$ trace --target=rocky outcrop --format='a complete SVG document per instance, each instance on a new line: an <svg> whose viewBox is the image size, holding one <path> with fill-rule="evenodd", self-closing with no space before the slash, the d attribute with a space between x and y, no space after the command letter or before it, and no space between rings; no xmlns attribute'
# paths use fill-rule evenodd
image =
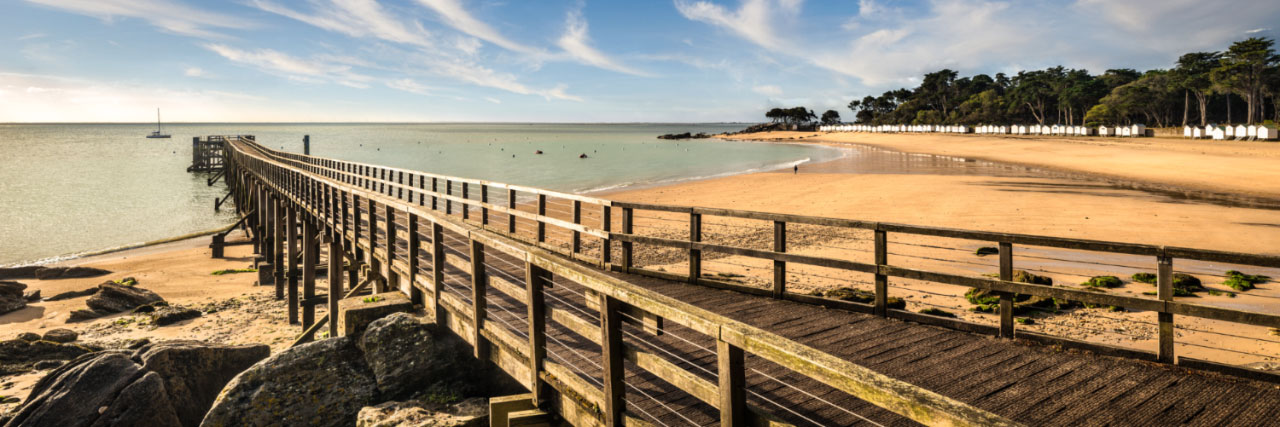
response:
<svg viewBox="0 0 1280 427"><path fill-rule="evenodd" d="M361 409L375 402L408 397L417 393L432 393L456 396L475 395L484 392L488 384L479 374L485 372L484 365L470 357L471 348L462 341L434 324L425 324L407 313L395 313L370 323L363 335L332 338L300 346L281 352L245 371L228 385L204 419L203 426L212 427L239 425L258 426L284 424L311 425L349 425L355 422Z"/></svg>
<svg viewBox="0 0 1280 427"><path fill-rule="evenodd" d="M111 350L83 355L52 371L36 384L26 402L14 412L7 426L112 426L116 425L183 426L197 425L223 385L243 369L267 356L268 346L219 346L187 341L173 341L147 345L131 353L124 350Z"/></svg>
<svg viewBox="0 0 1280 427"><path fill-rule="evenodd" d="M200 317L203 314L198 310L185 307L173 306L164 306L154 309L150 313L152 323L158 326L166 326L183 321Z"/></svg>
<svg viewBox="0 0 1280 427"><path fill-rule="evenodd" d="M43 267L35 271L35 278L41 280L96 277L112 273L110 271L96 268L86 267Z"/></svg>
<svg viewBox="0 0 1280 427"><path fill-rule="evenodd" d="M86 301L86 305L92 310L103 313L117 313L132 310L139 306L164 301L160 296L151 291L134 286L127 286L111 282L104 282L98 286L97 292Z"/></svg>
<svg viewBox="0 0 1280 427"><path fill-rule="evenodd" d="M37 302L41 300L41 292L39 289L27 291L23 293L23 299L27 302Z"/></svg>
<svg viewBox="0 0 1280 427"><path fill-rule="evenodd" d="M487 400L483 398L473 398L449 405L418 401L400 402L393 401L361 409L357 417L356 427L479 427L489 425Z"/></svg>
<svg viewBox="0 0 1280 427"><path fill-rule="evenodd" d="M62 343L68 343L76 341L78 338L78 333L69 329L60 328L47 331L42 338L47 341Z"/></svg>
<svg viewBox="0 0 1280 427"><path fill-rule="evenodd" d="M108 313L102 313L87 309L76 309L78 310L73 310L69 313L67 321L70 322L77 322L94 319L107 314Z"/></svg>
<svg viewBox="0 0 1280 427"><path fill-rule="evenodd" d="M73 344L66 344L39 339L38 334L35 341L22 338L32 338L31 336L4 341L0 341L0 375L7 375L31 370L36 363L47 360L69 360L88 353L98 350L98 348Z"/></svg>
<svg viewBox="0 0 1280 427"><path fill-rule="evenodd" d="M47 298L44 298L43 301L55 301L74 298L91 295L97 292L97 287L94 287L77 291L69 291L56 294Z"/></svg>
<svg viewBox="0 0 1280 427"><path fill-rule="evenodd" d="M460 395L470 395L479 391L474 373L479 367L470 355L470 347L454 336L433 325L423 323L407 313L394 313L369 324L358 344L369 367L373 373L382 399L387 400L402 398L416 391L429 389L444 390Z"/></svg>
<svg viewBox="0 0 1280 427"><path fill-rule="evenodd" d="M0 268L0 280L9 279L32 279L36 278L36 272L41 269L46 268L41 266L24 266L20 267Z"/></svg>
<svg viewBox="0 0 1280 427"><path fill-rule="evenodd" d="M24 294L27 285L16 281L0 281L0 314L6 313L18 310L26 307L27 301Z"/></svg>
<svg viewBox="0 0 1280 427"><path fill-rule="evenodd" d="M288 349L258 363L240 374L225 387L203 419L202 426L213 427L296 425L325 426L347 426L353 424L360 409L372 403L377 394L376 382L359 349L351 337L339 337L319 341Z"/></svg>

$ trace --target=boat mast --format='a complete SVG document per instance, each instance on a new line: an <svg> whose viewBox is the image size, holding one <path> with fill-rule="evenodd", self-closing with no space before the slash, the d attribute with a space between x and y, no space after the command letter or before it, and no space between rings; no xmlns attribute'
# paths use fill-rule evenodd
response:
<svg viewBox="0 0 1280 427"><path fill-rule="evenodd" d="M161 127L160 112L159 108L157 108L157 133L161 132Z"/></svg>

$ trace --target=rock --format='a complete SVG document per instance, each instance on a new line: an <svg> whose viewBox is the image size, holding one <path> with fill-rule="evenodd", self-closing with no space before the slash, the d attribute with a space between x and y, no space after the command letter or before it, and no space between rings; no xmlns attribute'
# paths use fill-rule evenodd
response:
<svg viewBox="0 0 1280 427"><path fill-rule="evenodd" d="M267 356L268 346L220 346L188 341L173 341L148 345L132 353L121 350L110 350L81 356L49 373L34 386L27 402L15 411L7 426L68 426L72 427L103 426L196 426L222 386L240 371Z"/></svg>
<svg viewBox="0 0 1280 427"><path fill-rule="evenodd" d="M72 330L63 328L57 328L44 333L43 340L61 343L68 343L76 341L78 338L78 333Z"/></svg>
<svg viewBox="0 0 1280 427"><path fill-rule="evenodd" d="M21 309L25 307L27 301L24 297L24 291L28 285L19 282L11 281L0 281L0 314L6 313Z"/></svg>
<svg viewBox="0 0 1280 427"><path fill-rule="evenodd" d="M68 322L76 322L93 319L103 316L110 313L100 313L93 310L81 309L71 311L68 317Z"/></svg>
<svg viewBox="0 0 1280 427"><path fill-rule="evenodd" d="M489 425L487 400L483 398L474 398L450 405L435 404L418 401L402 402L388 402L361 409L356 422L357 427L477 427Z"/></svg>
<svg viewBox="0 0 1280 427"><path fill-rule="evenodd" d="M177 416L183 426L198 426L224 386L238 374L269 355L271 349L266 345L249 345L245 346L211 345L193 341L167 341L159 343L146 345L134 352L133 359L142 364L145 369L159 375L163 380L169 401L173 404Z"/></svg>
<svg viewBox="0 0 1280 427"><path fill-rule="evenodd" d="M17 339L25 341L37 341L41 339L41 336L38 334L30 332L25 332L18 334Z"/></svg>
<svg viewBox="0 0 1280 427"><path fill-rule="evenodd" d="M376 382L352 336L327 339L288 349L259 362L234 378L222 391L200 425L208 427L298 425L329 426L345 426L353 424L360 409L371 403L377 394Z"/></svg>
<svg viewBox="0 0 1280 427"><path fill-rule="evenodd" d="M410 299L402 293L395 292L366 296L357 296L341 299L339 305L338 329L341 336L360 336L369 324L392 313L411 311L413 305Z"/></svg>
<svg viewBox="0 0 1280 427"><path fill-rule="evenodd" d="M182 321L197 318L203 314L199 311L191 308L170 306L166 306L154 311L151 315L152 322L156 325L160 326L164 326L176 323Z"/></svg>
<svg viewBox="0 0 1280 427"><path fill-rule="evenodd" d="M18 409L7 425L58 426L102 426L125 425L179 426L172 406L164 392L163 383L157 374L145 372L125 354L118 352L105 352L80 358L51 372L36 385L26 403Z"/></svg>
<svg viewBox="0 0 1280 427"><path fill-rule="evenodd" d="M18 339L0 341L0 362L7 365L16 364L24 364L28 365L41 360L69 360L81 355L92 352L94 348L73 344L66 344L43 340L29 341Z"/></svg>
<svg viewBox="0 0 1280 427"><path fill-rule="evenodd" d="M0 268L0 279L30 279L36 277L36 271L45 268L41 266L25 266L21 267Z"/></svg>
<svg viewBox="0 0 1280 427"><path fill-rule="evenodd" d="M155 307L151 305L143 305L135 308L132 313L138 314L151 313L156 311Z"/></svg>
<svg viewBox="0 0 1280 427"><path fill-rule="evenodd" d="M98 288L96 287L90 288L78 291L69 291L60 293L44 299L44 301L55 301L91 295L97 292Z"/></svg>
<svg viewBox="0 0 1280 427"><path fill-rule="evenodd" d="M27 302L37 302L41 300L41 291L38 289L35 290L27 291L23 294L23 299Z"/></svg>
<svg viewBox="0 0 1280 427"><path fill-rule="evenodd" d="M411 315L404 313L394 313L369 324L358 344L364 355L364 359L373 373L381 397L385 400L400 398L424 389L442 389L462 395L474 394L478 389L480 381L474 373L483 371L483 366L470 357L470 347L453 336L444 333L432 324L424 324Z"/></svg>
<svg viewBox="0 0 1280 427"><path fill-rule="evenodd" d="M139 306L164 301L161 297L153 292L141 288L121 285L113 282L104 282L98 286L98 291L85 302L94 311L109 313L116 313L131 310Z"/></svg>
<svg viewBox="0 0 1280 427"><path fill-rule="evenodd" d="M43 360L33 364L33 369L38 370L44 370L53 369L63 365L66 362L54 360Z"/></svg>
<svg viewBox="0 0 1280 427"><path fill-rule="evenodd" d="M110 274L110 271L101 269L86 267L46 267L35 270L35 278L42 280L95 277Z"/></svg>

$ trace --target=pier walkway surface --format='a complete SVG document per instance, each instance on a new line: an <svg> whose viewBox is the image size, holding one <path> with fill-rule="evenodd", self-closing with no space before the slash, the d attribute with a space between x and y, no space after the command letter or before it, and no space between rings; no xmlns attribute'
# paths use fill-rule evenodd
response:
<svg viewBox="0 0 1280 427"><path fill-rule="evenodd" d="M1175 356L1174 315L1252 327L1280 327L1280 316L1184 302L1172 298L1173 258L1275 269L1280 257L980 232L727 210L631 204L524 187L320 158L266 149L249 137L218 137L225 147L223 176L257 250L272 267L278 297L288 300L291 320L300 320L306 342L327 320L315 318L317 305L334 313L339 297L364 292L403 292L474 346L476 356L505 371L531 391L532 416L551 414L575 425L1266 425L1280 418L1280 388L1274 376L1227 363ZM1159 294L1150 298L1012 281L1014 244L1152 257ZM1022 295L1122 307L1153 314L1160 348L1154 353L1085 343L1014 330L1014 310ZM887 262L888 232L991 241L1001 249L998 278L904 267ZM974 287L998 297L999 325L982 325L902 310L888 295L889 279ZM869 262L788 253L788 226L867 231L875 244ZM788 291L787 286L808 267L831 269L837 277L871 277L876 289L866 292L867 304ZM761 259L772 273L764 287L703 275L704 252ZM704 216L763 222L773 238L764 245L704 240ZM636 232L636 210L661 212L681 221L680 236ZM644 256L678 260L686 274L634 265ZM327 295L317 295L316 265L328 263Z"/></svg>

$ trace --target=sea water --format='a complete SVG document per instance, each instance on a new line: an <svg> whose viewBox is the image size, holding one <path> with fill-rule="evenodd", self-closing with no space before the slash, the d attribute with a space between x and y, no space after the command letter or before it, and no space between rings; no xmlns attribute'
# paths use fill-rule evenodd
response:
<svg viewBox="0 0 1280 427"><path fill-rule="evenodd" d="M207 175L187 173L193 136L250 134L266 147L302 153L304 135L310 135L312 155L580 193L667 183L782 168L805 162L819 162L847 155L847 150L807 145L756 143L706 139L674 141L656 139L657 134L690 132L718 133L744 128L742 124L166 124L171 139L144 139L155 126L142 124L0 124L0 266L63 259L87 252L123 246L225 226L236 220L230 205L215 213L213 200L226 194L224 183L206 184Z"/></svg>

